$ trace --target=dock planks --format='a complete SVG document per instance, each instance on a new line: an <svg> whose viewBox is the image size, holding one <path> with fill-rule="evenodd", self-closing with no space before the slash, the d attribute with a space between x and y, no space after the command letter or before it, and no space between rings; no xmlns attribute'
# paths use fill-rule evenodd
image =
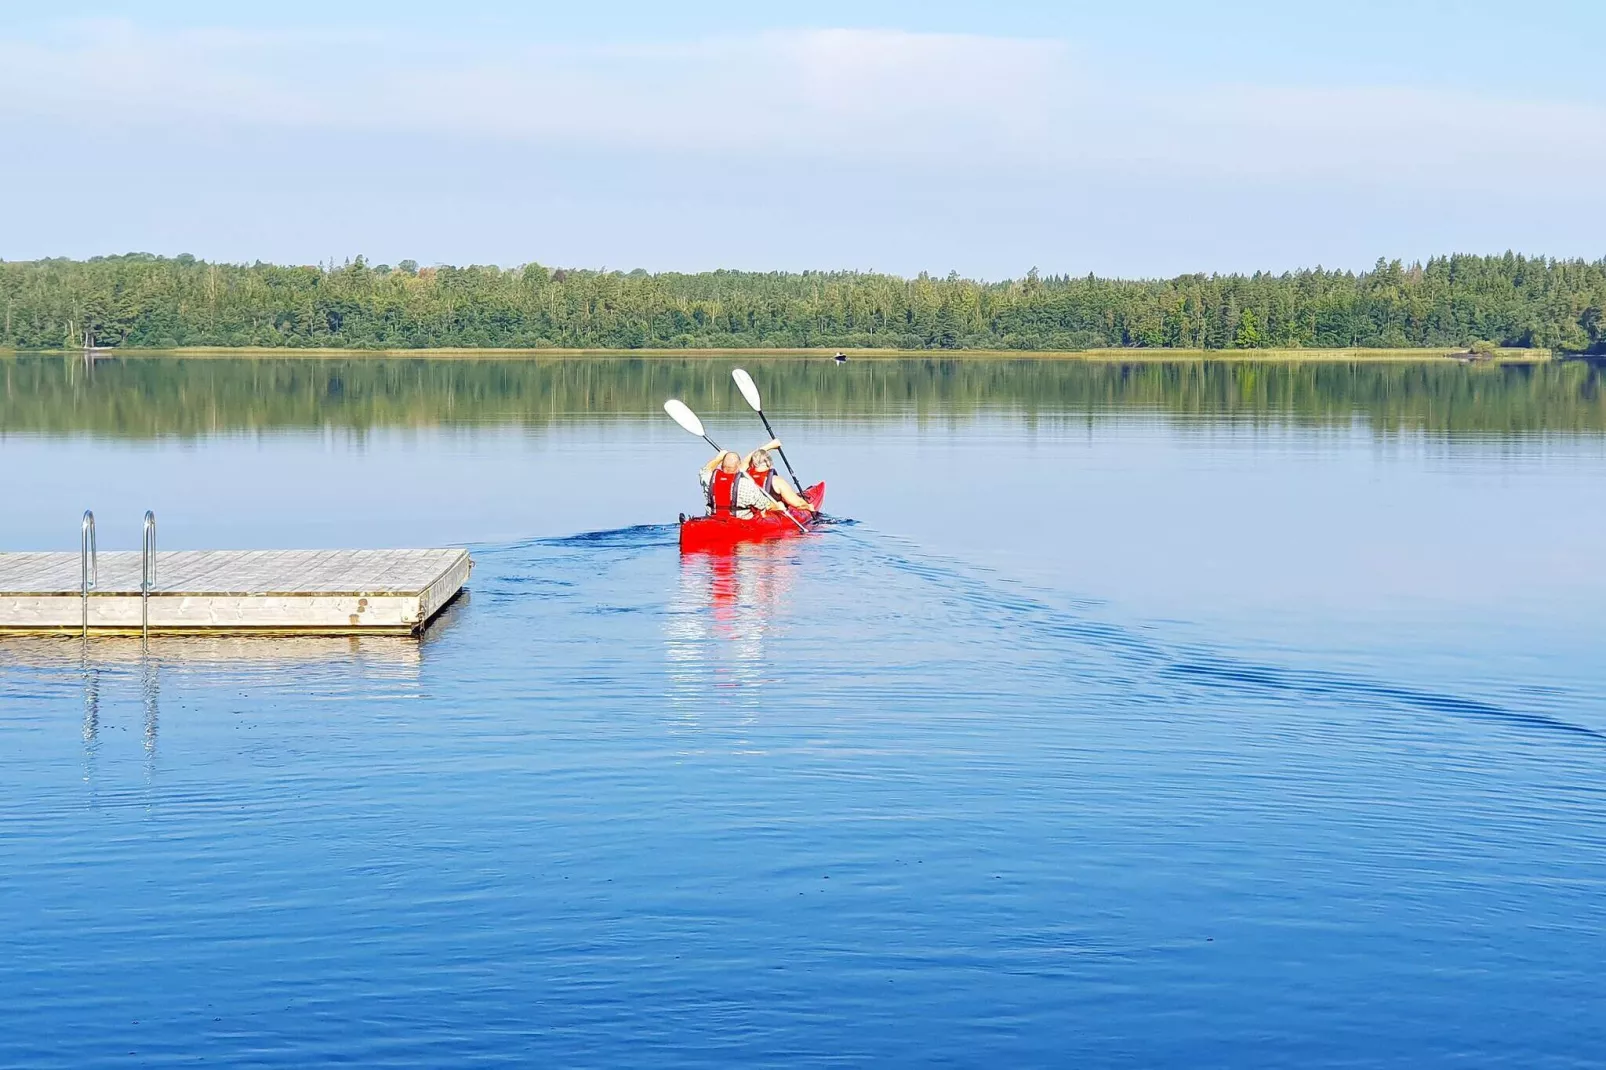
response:
<svg viewBox="0 0 1606 1070"><path fill-rule="evenodd" d="M463 589L473 564L467 552L459 549L417 549L409 550L174 551L156 553L156 583L148 601L149 627L151 634L418 634ZM0 553L0 634L76 634L82 630L81 564L78 552ZM90 634L136 634L142 631L141 553L107 552L98 555L98 582L88 597Z"/></svg>

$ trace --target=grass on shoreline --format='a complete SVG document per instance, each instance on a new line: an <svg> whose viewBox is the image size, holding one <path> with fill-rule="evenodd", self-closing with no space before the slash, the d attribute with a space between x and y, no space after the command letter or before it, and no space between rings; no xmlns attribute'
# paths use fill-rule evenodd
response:
<svg viewBox="0 0 1606 1070"><path fill-rule="evenodd" d="M1467 350L1444 348L1241 349L1223 350L1138 348L1108 348L1077 351L841 349L853 360L902 359L959 360L1051 360L1101 362L1256 361L1265 362L1414 362L1430 360L1467 360ZM522 349L488 348L396 349L260 347L182 347L169 349L114 348L94 351L97 358L134 357L359 359L366 357L439 359L593 357L662 358L681 357L826 358L839 351L833 348L815 349ZM1553 350L1502 348L1486 359L1501 363L1536 363L1554 359ZM82 351L62 349L33 352L74 356ZM0 354L13 355L19 351L0 349Z"/></svg>

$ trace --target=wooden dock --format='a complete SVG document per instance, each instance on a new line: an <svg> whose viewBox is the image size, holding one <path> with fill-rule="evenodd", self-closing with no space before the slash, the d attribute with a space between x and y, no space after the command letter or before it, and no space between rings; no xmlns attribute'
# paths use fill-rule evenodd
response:
<svg viewBox="0 0 1606 1070"><path fill-rule="evenodd" d="M155 553L155 581L147 598L141 589L143 561L140 551L98 553L95 585L84 598L80 553L0 553L0 635L83 634L87 603L87 632L97 635L151 635L228 634L418 635L463 588L473 565L467 551L459 549L418 550L224 551L171 551Z"/></svg>

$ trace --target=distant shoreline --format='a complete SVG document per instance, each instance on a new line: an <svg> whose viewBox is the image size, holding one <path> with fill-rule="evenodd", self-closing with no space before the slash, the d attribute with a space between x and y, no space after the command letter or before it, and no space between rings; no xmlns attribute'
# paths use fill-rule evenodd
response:
<svg viewBox="0 0 1606 1070"><path fill-rule="evenodd" d="M0 263L0 345L21 350L125 346L248 353L257 347L384 350L572 353L738 351L777 356L840 347L861 358L963 353L970 357L1052 353L1059 360L1415 360L1462 348L1606 350L1606 263L1506 255L1452 255L1409 264L1382 259L1367 272L1307 269L1276 274L1187 274L1164 280L1055 275L996 281L852 271L646 273L546 267L371 265L361 258L324 266L224 263L147 255Z"/></svg>
<svg viewBox="0 0 1606 1070"><path fill-rule="evenodd" d="M1450 348L1383 349L1379 348L1225 349L1106 348L1072 351L990 350L943 349L925 350L871 349L779 349L733 348L701 349L424 348L410 349L275 347L208 347L152 348L116 347L93 350L95 359L130 357L346 359L381 358L443 359L642 358L684 358L735 357L765 359L828 359L839 351L853 360L919 359L932 360L1053 360L1110 363L1227 361L1240 362L1385 363L1436 361L1500 364L1531 364L1556 360L1553 350L1502 348L1487 357L1472 358L1466 350ZM0 350L0 356L49 355L80 358L85 351L73 349L33 350Z"/></svg>

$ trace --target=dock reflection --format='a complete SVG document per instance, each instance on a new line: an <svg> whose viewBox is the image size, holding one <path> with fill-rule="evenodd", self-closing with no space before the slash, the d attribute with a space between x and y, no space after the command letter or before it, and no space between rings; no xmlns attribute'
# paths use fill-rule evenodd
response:
<svg viewBox="0 0 1606 1070"><path fill-rule="evenodd" d="M38 636L10 636L0 639L0 668L58 669L77 666L89 669L131 669L152 661L163 664L195 666L286 667L362 659L397 667L416 666L422 661L421 644L414 638L395 636L216 636L154 636L146 641L136 637L94 637L87 645L77 638Z"/></svg>
<svg viewBox="0 0 1606 1070"><path fill-rule="evenodd" d="M119 728L137 702L145 785L151 789L157 780L163 684L174 685L181 696L188 690L212 688L226 680L229 686L269 690L317 681L331 687L352 686L349 676L366 689L383 680L384 687L417 690L423 657L421 643L406 636L326 636L258 637L220 635L190 637L94 638L89 641L65 637L11 636L0 639L0 672L19 679L76 679L82 695L81 743L84 781L92 805L97 805L99 773L107 727Z"/></svg>

